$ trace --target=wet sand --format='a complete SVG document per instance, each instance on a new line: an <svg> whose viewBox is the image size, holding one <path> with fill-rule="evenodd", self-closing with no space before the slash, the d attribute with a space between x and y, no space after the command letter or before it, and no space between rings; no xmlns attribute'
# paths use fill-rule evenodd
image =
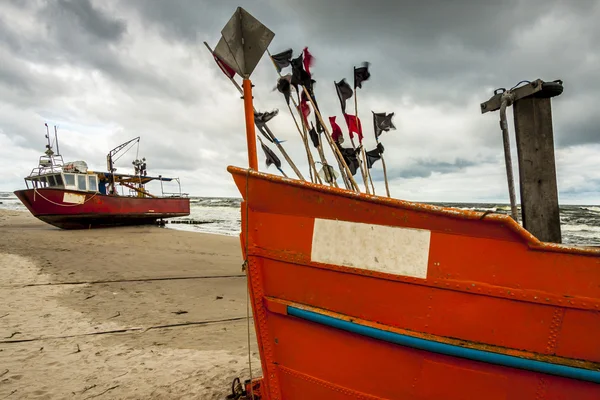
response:
<svg viewBox="0 0 600 400"><path fill-rule="evenodd" d="M250 375L248 364L248 333L246 281L241 269L242 259L238 238L187 232L149 226L78 231L64 231L38 221L27 213L0 210L0 399L102 399L224 399L234 378L247 379ZM253 323L250 319L250 336L253 377L261 374Z"/></svg>

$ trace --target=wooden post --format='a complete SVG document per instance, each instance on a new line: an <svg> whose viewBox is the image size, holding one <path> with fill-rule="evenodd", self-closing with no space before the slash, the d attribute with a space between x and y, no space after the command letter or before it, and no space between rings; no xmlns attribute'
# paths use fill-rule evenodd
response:
<svg viewBox="0 0 600 400"><path fill-rule="evenodd" d="M515 132L519 166L522 219L524 228L540 240L546 242L561 243L561 231L554 149L551 104L550 97L539 97L529 96L514 102L514 114Z"/></svg>
<svg viewBox="0 0 600 400"><path fill-rule="evenodd" d="M495 90L493 96L487 101L480 104L481 114L501 110L509 105L504 102L509 97L513 105L516 143L518 155L522 217L524 228L541 241L561 243L560 213L558 200L551 107L550 98L563 94L563 80L548 82L538 79L521 86L517 85L507 91L502 88ZM500 123L504 134L507 129L506 121Z"/></svg>

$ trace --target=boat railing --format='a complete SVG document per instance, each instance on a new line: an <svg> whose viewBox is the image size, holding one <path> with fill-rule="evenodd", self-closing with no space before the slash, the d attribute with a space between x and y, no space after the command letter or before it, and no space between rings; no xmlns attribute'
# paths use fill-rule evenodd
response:
<svg viewBox="0 0 600 400"><path fill-rule="evenodd" d="M29 177L42 175L46 174L57 173L62 173L63 171L64 162L61 155L44 155L40 156L38 166L32 169L29 175Z"/></svg>
<svg viewBox="0 0 600 400"><path fill-rule="evenodd" d="M179 191L177 192L165 192L163 184L163 181L162 176L159 175L158 180L160 181L161 189L161 193L163 197L188 197L188 193L182 193L181 190L181 185L180 178L172 178L172 180L175 180L178 184Z"/></svg>

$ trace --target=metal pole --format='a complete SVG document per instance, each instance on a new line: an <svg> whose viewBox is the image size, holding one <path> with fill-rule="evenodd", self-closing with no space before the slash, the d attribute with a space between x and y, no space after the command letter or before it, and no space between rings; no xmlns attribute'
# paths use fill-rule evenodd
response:
<svg viewBox="0 0 600 400"><path fill-rule="evenodd" d="M500 110L500 125L503 136L503 140L505 160L510 202L512 218L517 222L519 221L515 194L513 173L508 126L506 118L506 109L509 104L509 101L512 102L512 94L509 92L505 92L502 96L502 100Z"/></svg>
<svg viewBox="0 0 600 400"><path fill-rule="evenodd" d="M252 94L252 82L247 78L243 78L243 89L244 105L247 137L248 155L249 168L258 171L258 166L255 133L255 129L254 112Z"/></svg>

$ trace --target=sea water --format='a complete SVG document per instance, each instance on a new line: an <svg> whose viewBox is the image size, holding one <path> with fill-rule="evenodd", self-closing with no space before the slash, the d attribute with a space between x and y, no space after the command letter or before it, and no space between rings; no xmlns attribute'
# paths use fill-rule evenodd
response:
<svg viewBox="0 0 600 400"><path fill-rule="evenodd" d="M232 236L237 236L240 232L241 216L240 212L241 198L222 198L190 197L190 216L169 219L165 227L174 229ZM561 205L560 212L562 237L565 244L584 245L600 245L600 205ZM487 211L506 214L511 213L508 204L472 203L430 203L437 205L446 206L468 210ZM13 193L0 192L0 209L17 210L27 210ZM171 221L184 223L169 223Z"/></svg>

